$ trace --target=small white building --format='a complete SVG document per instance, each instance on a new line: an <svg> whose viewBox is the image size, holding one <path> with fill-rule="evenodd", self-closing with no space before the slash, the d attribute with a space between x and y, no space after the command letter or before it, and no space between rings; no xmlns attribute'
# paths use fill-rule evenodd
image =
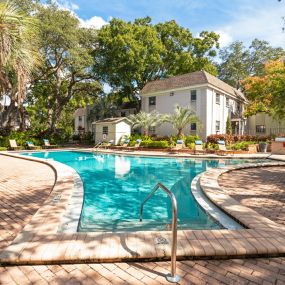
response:
<svg viewBox="0 0 285 285"><path fill-rule="evenodd" d="M113 140L116 145L120 143L121 138L124 136L130 136L131 132L131 124L129 120L127 118L123 117L118 117L120 118L110 118L97 121L92 123L92 124L94 135L95 144L96 144L103 141L107 142L111 140Z"/></svg>
<svg viewBox="0 0 285 285"><path fill-rule="evenodd" d="M202 124L200 130L196 124L192 124L184 130L184 134L199 135L204 139L211 134L222 134L226 133L226 122L228 118L231 120L232 128L234 134L244 134L246 120L243 115L244 105L246 101L243 93L215 77L204 71L200 71L172 77L166 79L158 80L147 83L141 92L142 101L141 106L142 111L150 112L155 110L161 114L172 113L176 104L183 106L189 106L194 109ZM162 136L175 134L176 130L175 131L170 123L165 123L160 126L151 128L149 133Z"/></svg>
<svg viewBox="0 0 285 285"><path fill-rule="evenodd" d="M88 123L87 111L89 110L86 108L80 108L76 110L74 114L74 132L76 135L82 133L84 133L90 131L91 126L92 125Z"/></svg>

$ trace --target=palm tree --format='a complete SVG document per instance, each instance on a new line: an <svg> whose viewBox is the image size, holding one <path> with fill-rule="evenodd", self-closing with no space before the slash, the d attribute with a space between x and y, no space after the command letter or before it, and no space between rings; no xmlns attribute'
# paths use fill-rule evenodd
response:
<svg viewBox="0 0 285 285"><path fill-rule="evenodd" d="M182 107L178 105L176 105L174 111L174 113L167 116L167 121L172 124L175 129L177 129L178 133L177 134L178 138L181 138L183 130L186 127L192 123L198 123L199 121L198 117L196 116L196 112L194 111L189 107Z"/></svg>
<svg viewBox="0 0 285 285"><path fill-rule="evenodd" d="M31 73L34 67L39 61L39 54L36 42L37 26L34 18L27 15L18 10L17 6L8 1L0 3L0 98L4 95L8 95L11 99L12 107L16 105L19 109L22 105L23 100L26 94L26 89L31 77Z"/></svg>
<svg viewBox="0 0 285 285"><path fill-rule="evenodd" d="M138 127L142 127L144 131L143 134L146 136L148 136L148 132L150 127L156 126L160 124L164 121L165 121L165 116L158 113L159 112L154 111L150 113L142 112L142 111L137 114L133 115L131 115L127 118L131 121L133 127L135 128Z"/></svg>

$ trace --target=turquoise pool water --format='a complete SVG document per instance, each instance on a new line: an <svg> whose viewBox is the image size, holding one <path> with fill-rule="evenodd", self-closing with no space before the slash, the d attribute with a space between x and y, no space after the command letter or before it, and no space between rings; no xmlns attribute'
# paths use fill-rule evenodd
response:
<svg viewBox="0 0 285 285"><path fill-rule="evenodd" d="M196 202L190 190L191 181L198 174L210 167L223 166L227 164L246 163L246 160L209 160L174 158L164 158L127 156L69 151L25 153L24 155L30 155L36 157L55 160L68 165L76 170L81 177L84 187L84 201L78 231L114 231L168 229L171 222L171 204L169 199L163 191L159 191L145 204L142 224L139 220L140 204L157 183L161 182L173 192L177 200L178 210L178 228L201 229L220 229L221 225L205 213Z"/></svg>

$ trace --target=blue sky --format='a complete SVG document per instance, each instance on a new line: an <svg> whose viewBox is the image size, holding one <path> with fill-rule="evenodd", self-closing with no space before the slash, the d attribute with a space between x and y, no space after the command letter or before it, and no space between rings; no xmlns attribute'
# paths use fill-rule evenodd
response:
<svg viewBox="0 0 285 285"><path fill-rule="evenodd" d="M255 37L269 41L274 46L281 46L285 47L285 33L282 33L282 16L285 16L285 1L278 2L277 0L102 0L58 0L61 6L71 10L81 18L84 25L88 26L92 25L98 28L105 24L113 17L131 21L139 17L151 16L154 23L175 19L181 25L190 29L195 36L203 30L211 30L217 32L221 35L221 45L224 46L235 40L242 40L247 44Z"/></svg>

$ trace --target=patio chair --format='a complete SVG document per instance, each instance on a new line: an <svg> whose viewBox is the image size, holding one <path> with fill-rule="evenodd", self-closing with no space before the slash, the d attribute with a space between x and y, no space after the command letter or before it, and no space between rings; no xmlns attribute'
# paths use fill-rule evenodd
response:
<svg viewBox="0 0 285 285"><path fill-rule="evenodd" d="M56 148L59 146L57 145L51 145L48 139L43 139L44 145L43 147L46 148Z"/></svg>
<svg viewBox="0 0 285 285"><path fill-rule="evenodd" d="M184 146L184 144L183 140L177 140L176 145L170 149L172 150L170 151L175 151L182 150Z"/></svg>
<svg viewBox="0 0 285 285"><path fill-rule="evenodd" d="M207 150L203 149L203 144L202 140L195 140L194 153L195 154L199 153L204 154L205 154L206 151Z"/></svg>
<svg viewBox="0 0 285 285"><path fill-rule="evenodd" d="M102 145L103 147L108 148L114 145L114 140L111 140L106 143Z"/></svg>
<svg viewBox="0 0 285 285"><path fill-rule="evenodd" d="M142 141L141 139L137 139L135 145L127 148L130 150L134 150L139 148Z"/></svg>
<svg viewBox="0 0 285 285"><path fill-rule="evenodd" d="M225 142L224 140L220 140L218 141L217 142L219 148L218 153L221 153L221 155L232 154L235 152L232 150L228 150L226 147Z"/></svg>
<svg viewBox="0 0 285 285"><path fill-rule="evenodd" d="M28 149L30 149L32 150L39 149L39 146L35 146L33 142L32 141L28 141L26 142Z"/></svg>
<svg viewBox="0 0 285 285"><path fill-rule="evenodd" d="M10 149L15 150L22 148L21 147L17 145L16 140L12 139L9 140L10 148Z"/></svg>

